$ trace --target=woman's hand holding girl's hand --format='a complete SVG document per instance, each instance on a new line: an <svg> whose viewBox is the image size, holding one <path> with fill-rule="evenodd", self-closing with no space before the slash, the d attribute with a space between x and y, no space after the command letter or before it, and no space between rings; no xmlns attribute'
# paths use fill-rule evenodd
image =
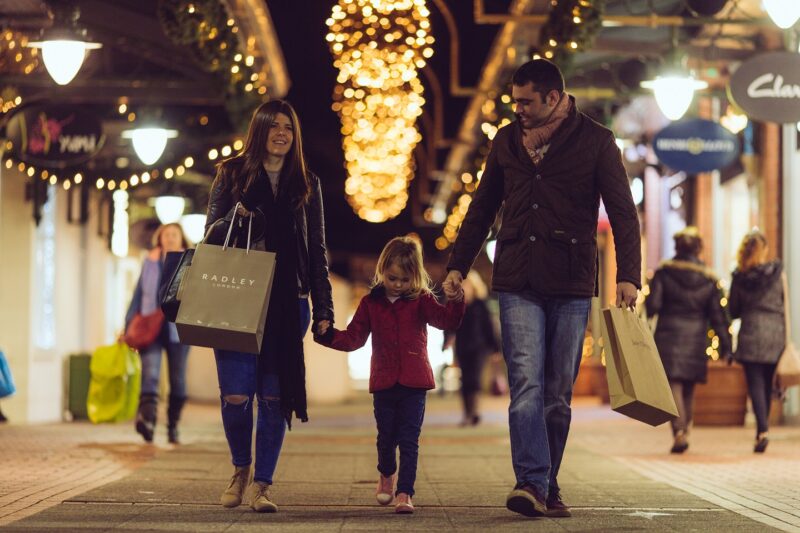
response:
<svg viewBox="0 0 800 533"><path fill-rule="evenodd" d="M322 320L318 322L317 327L317 334L320 335L325 335L328 330L330 327L330 321L326 320Z"/></svg>

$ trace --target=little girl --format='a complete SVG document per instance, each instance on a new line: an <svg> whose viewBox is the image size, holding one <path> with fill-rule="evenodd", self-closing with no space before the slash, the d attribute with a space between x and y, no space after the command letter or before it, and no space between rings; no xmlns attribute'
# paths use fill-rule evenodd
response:
<svg viewBox="0 0 800 533"><path fill-rule="evenodd" d="M395 512L400 513L414 513L412 501L418 456L418 443L425 410L426 391L436 387L427 354L427 324L442 329L454 329L459 326L464 312L463 294L441 306L432 295L430 278L424 269L421 246L415 238L397 237L388 242L379 256L371 292L362 299L352 320L344 332L321 323L317 341L333 349L350 352L364 345L371 332L372 336L372 352L369 390L373 395L374 411L378 432L377 442L379 479L376 494L377 501L383 505L391 504L396 493ZM400 448L399 472L395 494L396 450Z"/></svg>

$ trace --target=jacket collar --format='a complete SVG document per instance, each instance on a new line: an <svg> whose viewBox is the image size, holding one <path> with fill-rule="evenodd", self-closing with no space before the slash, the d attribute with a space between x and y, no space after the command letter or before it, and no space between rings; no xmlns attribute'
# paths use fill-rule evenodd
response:
<svg viewBox="0 0 800 533"><path fill-rule="evenodd" d="M581 123L582 115L579 111L574 96L568 95L572 103L570 111L568 116L561 125L554 133L549 144L549 147L545 156L538 168L540 169L548 164L557 151L569 138ZM512 142L516 154L529 166L537 169L527 152L523 142L523 134L521 124L517 119Z"/></svg>
<svg viewBox="0 0 800 533"><path fill-rule="evenodd" d="M388 301L388 297L386 295L386 291L384 285L377 285L371 289L369 294L370 298L374 299L378 301ZM398 297L398 300L411 300L406 294L402 296Z"/></svg>

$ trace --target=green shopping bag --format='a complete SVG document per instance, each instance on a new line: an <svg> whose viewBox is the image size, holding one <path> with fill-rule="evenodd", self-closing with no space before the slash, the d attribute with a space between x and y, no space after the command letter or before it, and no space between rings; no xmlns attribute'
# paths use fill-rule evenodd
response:
<svg viewBox="0 0 800 533"><path fill-rule="evenodd" d="M114 345L100 347L93 353L90 365L91 377L87 399L87 412L89 419L94 423L109 422L118 422L131 420L136 414L141 383L141 362L137 353L122 342Z"/></svg>

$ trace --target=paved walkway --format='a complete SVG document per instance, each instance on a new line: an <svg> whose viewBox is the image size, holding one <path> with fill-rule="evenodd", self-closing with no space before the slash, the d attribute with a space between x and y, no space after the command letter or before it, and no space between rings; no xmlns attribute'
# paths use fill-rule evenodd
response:
<svg viewBox="0 0 800 533"><path fill-rule="evenodd" d="M274 496L281 509L277 515L258 515L245 507L227 510L216 504L231 472L216 407L190 405L183 433L186 444L175 448L165 444L163 430L152 447L138 442L129 425L92 426L84 423L29 427L0 426L0 528L9 531L105 531L109 530L200 531L340 531L421 530L570 531L800 531L800 428L775 428L768 452L763 456L752 455L752 430L741 428L696 428L688 454L680 457L668 456L669 429L647 427L614 414L606 407L580 401L574 412L573 431L560 478L565 500L574 507L572 519L526 519L505 511L504 498L513 483L505 412L506 398L484 400L485 422L477 428L461 429L453 425L458 420L456 400L430 397L422 441L415 516L398 516L374 503L375 462L373 421L367 397L344 406L311 408L312 422L298 425L288 436L275 481Z"/></svg>

